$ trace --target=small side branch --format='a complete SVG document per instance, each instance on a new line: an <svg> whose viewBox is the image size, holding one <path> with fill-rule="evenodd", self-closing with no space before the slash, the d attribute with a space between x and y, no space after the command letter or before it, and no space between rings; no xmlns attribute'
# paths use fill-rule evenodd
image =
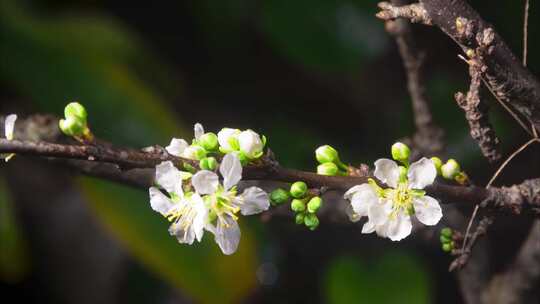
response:
<svg viewBox="0 0 540 304"><path fill-rule="evenodd" d="M393 20L399 18L404 18L409 20L414 23L420 23L428 25L432 25L431 19L421 3L417 3L406 5L400 6L396 6L388 2L380 2L378 5L381 11L375 15L377 17L384 20Z"/></svg>
<svg viewBox="0 0 540 304"><path fill-rule="evenodd" d="M386 23L386 29L391 35L395 37L399 52L404 64L407 80L407 86L412 103L416 132L412 139L412 146L423 155L436 155L441 153L444 148L443 138L444 134L443 130L435 124L431 112L430 105L430 101L426 91L423 64L424 66L425 51L418 46L412 27L408 21L401 18L394 20L388 20ZM409 1L399 0L392 0L393 7L406 5Z"/></svg>
<svg viewBox="0 0 540 304"><path fill-rule="evenodd" d="M491 27L476 35L480 46L475 50L469 49L466 54L471 58L465 61L469 64L469 72L471 79L469 90L466 94L459 92L454 95L458 105L465 111L465 116L469 124L471 137L477 141L483 155L491 162L495 162L500 160L502 156L499 150L499 140L494 131L489 121L488 116L487 105L480 99L480 90L482 83L482 75L487 69L483 62L483 57L491 51L490 45L494 36Z"/></svg>

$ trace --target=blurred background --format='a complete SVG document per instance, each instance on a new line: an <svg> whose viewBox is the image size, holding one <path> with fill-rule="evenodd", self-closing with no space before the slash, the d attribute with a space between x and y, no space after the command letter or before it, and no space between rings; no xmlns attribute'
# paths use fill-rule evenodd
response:
<svg viewBox="0 0 540 304"><path fill-rule="evenodd" d="M193 122L202 122L207 130L216 132L222 127L251 128L267 136L272 150L283 165L306 170L315 169L314 149L323 143L337 147L346 162L371 164L378 157L388 157L391 143L415 132L402 64L393 39L385 32L383 23L375 18L376 0L238 0L150 1L141 6L130 1L0 0L0 112L24 115L40 112L61 115L65 104L76 99L88 108L92 129L97 136L121 145L143 147L155 144L167 145L172 136L191 138ZM21 302L64 303L462 303L455 276L446 271L451 258L439 250L438 227L425 234L396 243L370 235L361 235L357 224L322 222L315 233L294 224L291 219L275 218L264 224L257 216L241 219L242 237L238 253L224 257L210 235L195 246L182 246L167 234L167 222L148 207L148 192L82 176L41 160L18 157L0 167L0 297ZM466 64L456 57L461 51L442 33L432 28L417 26L418 40L427 50L427 86L436 122L446 130L447 152L459 161L475 182L483 186L496 168L487 164L469 135L467 123L452 97L457 90L467 91L469 79ZM475 0L470 3L497 29L517 55L521 54L523 6L522 1L505 0L496 2ZM505 268L526 231L529 219L502 218L492 229L493 272ZM494 101L486 91L483 96L491 105L491 118L506 155L527 140L526 135ZM518 157L497 184L512 184L540 172L539 147L534 147ZM529 30L529 67L536 75L540 70L540 31L538 13L532 2ZM470 208L459 211L470 215Z"/></svg>

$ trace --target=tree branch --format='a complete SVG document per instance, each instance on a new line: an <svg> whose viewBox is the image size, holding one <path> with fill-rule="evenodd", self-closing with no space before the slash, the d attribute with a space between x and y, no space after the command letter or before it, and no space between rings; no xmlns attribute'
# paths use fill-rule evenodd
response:
<svg viewBox="0 0 540 304"><path fill-rule="evenodd" d="M407 87L411 98L415 125L417 130L412 139L412 144L421 155L427 155L440 154L444 148L443 138L445 133L434 123L430 107L430 102L426 92L424 72L423 65L425 57L425 51L419 47L412 29L411 24L404 19L400 18L395 20L390 20L386 22L386 30L395 37L399 52L404 64L407 80ZM410 1L404 0L392 0L392 5L401 6L406 4Z"/></svg>
<svg viewBox="0 0 540 304"><path fill-rule="evenodd" d="M504 41L494 30L493 41L489 51L483 60L487 69L483 75L483 78L491 89L496 97L503 102L514 107L533 124L536 129L540 131L540 82L522 64L511 51ZM478 47L478 43L475 38L478 33L482 33L485 29L492 28L488 23L484 21L476 11L464 0L421 0L419 3L406 7L389 7L387 2L380 6L383 10L376 15L380 18L386 20L402 17L407 18L414 22L422 21L422 23L437 26L457 43L466 54L469 49L474 49ZM415 10L414 14L408 11Z"/></svg>

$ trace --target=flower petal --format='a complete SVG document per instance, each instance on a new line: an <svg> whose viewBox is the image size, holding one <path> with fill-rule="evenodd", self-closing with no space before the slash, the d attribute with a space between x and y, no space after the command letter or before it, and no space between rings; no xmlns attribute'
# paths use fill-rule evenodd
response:
<svg viewBox="0 0 540 304"><path fill-rule="evenodd" d="M368 221L363 225L361 233L362 232L364 234L368 234L374 232L376 227L375 226L372 221Z"/></svg>
<svg viewBox="0 0 540 304"><path fill-rule="evenodd" d="M412 225L410 216L403 212L399 212L397 216L389 221L388 225L387 236L393 241L399 241L410 235L412 229Z"/></svg>
<svg viewBox="0 0 540 304"><path fill-rule="evenodd" d="M373 223L373 225L377 226L382 225L388 221L389 220L389 216L392 210L392 202L389 200L385 201L382 201L375 204L373 204L369 207L368 212L369 221Z"/></svg>
<svg viewBox="0 0 540 304"><path fill-rule="evenodd" d="M179 243L192 245L194 241L196 236L194 231L191 226L185 227L185 226L174 223L170 225L169 230L170 235L175 236L177 239ZM183 229L187 227L187 230Z"/></svg>
<svg viewBox="0 0 540 304"><path fill-rule="evenodd" d="M196 213L194 220L193 218L192 228L194 231L196 239L200 242L202 238L204 233L204 229L207 224L208 214L208 210L205 205L203 199L196 193L191 196L190 200Z"/></svg>
<svg viewBox="0 0 540 304"><path fill-rule="evenodd" d="M354 212L353 208L350 204L346 204L348 205L345 208L345 212L349 218L350 221L353 222L358 222L361 218L361 216L360 216Z"/></svg>
<svg viewBox="0 0 540 304"><path fill-rule="evenodd" d="M171 200L158 189L159 188L154 187L150 187L149 189L150 203L153 210L165 216L166 214L171 208L174 205Z"/></svg>
<svg viewBox="0 0 540 304"><path fill-rule="evenodd" d="M241 211L242 215L250 215L257 214L268 209L270 205L269 201L269 197L267 193L263 190L257 187L250 187L245 190L239 198L239 204L237 204Z"/></svg>
<svg viewBox="0 0 540 304"><path fill-rule="evenodd" d="M355 213L360 216L367 216L369 207L373 204L379 203L379 199L376 193L373 189L369 184L363 184L358 186L357 190L354 194L351 199L351 204Z"/></svg>
<svg viewBox="0 0 540 304"><path fill-rule="evenodd" d="M198 123L197 122L194 126L194 136L196 140L197 140L205 133L202 124Z"/></svg>
<svg viewBox="0 0 540 304"><path fill-rule="evenodd" d="M345 199L350 200L354 194L362 189L362 187L364 184L360 185L356 185L351 188L345 192L344 196L343 196Z"/></svg>
<svg viewBox="0 0 540 304"><path fill-rule="evenodd" d="M397 163L389 159L378 159L375 163L375 169L374 174L377 179L384 183L393 188L397 187L398 182L399 178L399 169Z"/></svg>
<svg viewBox="0 0 540 304"><path fill-rule="evenodd" d="M413 189L422 189L427 186L433 183L437 175L436 168L431 159L423 158L412 164L409 169L408 174L409 187Z"/></svg>
<svg viewBox="0 0 540 304"><path fill-rule="evenodd" d="M213 194L218 189L219 183L219 179L217 175L213 172L206 170L201 170L192 176L191 182L197 193L204 195L207 194Z"/></svg>
<svg viewBox="0 0 540 304"><path fill-rule="evenodd" d="M181 157L184 151L189 145L184 139L181 139L173 138L168 146L165 148L168 153L175 156L180 157Z"/></svg>
<svg viewBox="0 0 540 304"><path fill-rule="evenodd" d="M215 240L224 254L229 255L233 253L237 250L239 244L241 233L240 229L236 221L232 217L228 215L224 215L223 217L218 218L218 220L215 235Z"/></svg>
<svg viewBox="0 0 540 304"><path fill-rule="evenodd" d="M421 222L426 225L432 226L437 224L442 217L442 210L437 200L429 196L421 196L423 197L414 198L413 202L416 218Z"/></svg>
<svg viewBox="0 0 540 304"><path fill-rule="evenodd" d="M4 128L5 136L6 139L11 140L13 139L14 127L17 116L16 114L11 114L5 117L5 126Z"/></svg>
<svg viewBox="0 0 540 304"><path fill-rule="evenodd" d="M156 166L156 183L170 193L173 193L181 197L183 196L182 183L182 178L181 173L174 165L171 161L166 161Z"/></svg>
<svg viewBox="0 0 540 304"><path fill-rule="evenodd" d="M238 136L238 139L240 147L240 150L250 157L253 157L262 151L264 146L260 137L257 133L249 129L241 132Z"/></svg>
<svg viewBox="0 0 540 304"><path fill-rule="evenodd" d="M223 185L225 190L229 190L233 186L237 184L241 180L242 174L242 166L237 156L231 153L225 155L221 163L220 168L220 172L223 177Z"/></svg>

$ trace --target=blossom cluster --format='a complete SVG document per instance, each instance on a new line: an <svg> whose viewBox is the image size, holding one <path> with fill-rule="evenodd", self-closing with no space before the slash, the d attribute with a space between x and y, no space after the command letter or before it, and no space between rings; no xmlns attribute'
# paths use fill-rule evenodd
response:
<svg viewBox="0 0 540 304"><path fill-rule="evenodd" d="M268 209L270 204L268 194L263 190L257 187L249 187L239 194L237 186L242 176L242 166L239 155L243 155L251 159L261 156L263 145L258 134L250 130L227 135L220 132L222 140L217 136L221 151L225 154L219 167L220 178L217 173L211 170L204 169L193 174L179 170L171 161L163 162L157 166L155 179L157 186L149 188L150 202L153 209L161 214L171 222L169 233L177 238L180 243L191 244L196 240L201 241L205 230L214 234L215 240L224 254L233 254L237 249L239 244L241 232L237 222L239 214L246 215L251 215L259 213ZM195 124L195 138L190 146L184 139L173 139L167 150L171 154L192 159L203 160L209 153L218 151L218 144L213 145L212 133L205 133L201 124ZM234 146L234 139L236 135L238 143L242 141L242 145ZM225 145L221 142L228 143L233 145ZM229 133L230 128L224 132Z"/></svg>
<svg viewBox="0 0 540 304"><path fill-rule="evenodd" d="M388 159L380 159L375 162L374 176L381 182L386 184L389 188L381 188L374 179L369 179L368 183L354 186L344 194L344 198L350 201L352 209L351 219L356 221L367 215L368 221L363 225L362 233L369 233L376 232L379 236L388 238L394 241L399 241L410 235L412 228L411 218L413 214L421 223L431 226L436 225L442 217L442 210L437 200L425 194L424 188L432 184L437 176L437 170L432 160L423 158L410 165L408 148L399 142L399 146L394 145L392 151L393 158L403 163L399 166L395 161Z"/></svg>

